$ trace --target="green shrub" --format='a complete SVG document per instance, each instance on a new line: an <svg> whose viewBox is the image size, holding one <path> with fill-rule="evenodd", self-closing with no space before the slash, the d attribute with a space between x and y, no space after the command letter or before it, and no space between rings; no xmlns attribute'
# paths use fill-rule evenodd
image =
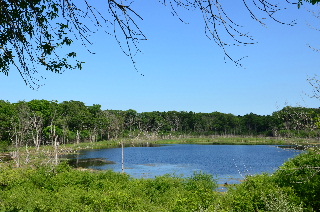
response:
<svg viewBox="0 0 320 212"><path fill-rule="evenodd" d="M303 202L307 208L316 210L320 210L320 151L315 149L316 150L310 150L303 154L301 154L285 163L274 175L274 178L279 186L292 188L296 194Z"/></svg>
<svg viewBox="0 0 320 212"><path fill-rule="evenodd" d="M284 189L280 187L274 182L272 178L266 174L252 177L248 177L244 182L238 185L231 187L229 187L229 191L221 197L218 204L215 206L215 210L226 211L281 211L285 212L286 211L291 212L298 211L302 211L299 198L296 197L294 193L291 189Z"/></svg>

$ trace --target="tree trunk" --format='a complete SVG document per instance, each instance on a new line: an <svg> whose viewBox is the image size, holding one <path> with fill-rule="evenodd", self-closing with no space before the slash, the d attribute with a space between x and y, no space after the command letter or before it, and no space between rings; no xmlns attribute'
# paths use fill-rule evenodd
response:
<svg viewBox="0 0 320 212"><path fill-rule="evenodd" d="M80 135L79 130L77 130L76 139L76 143L79 144L80 140Z"/></svg>

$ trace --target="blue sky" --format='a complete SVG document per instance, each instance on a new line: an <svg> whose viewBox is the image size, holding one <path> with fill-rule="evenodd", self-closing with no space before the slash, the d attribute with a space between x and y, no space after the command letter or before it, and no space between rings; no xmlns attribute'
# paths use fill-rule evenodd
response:
<svg viewBox="0 0 320 212"><path fill-rule="evenodd" d="M129 58L124 55L113 37L98 32L91 38L94 44L89 48L97 54L91 55L80 45L72 46L78 53L80 60L86 61L82 70L67 71L60 75L49 73L43 70L38 71L48 79L42 81L45 85L37 90L28 89L17 72L13 68L8 77L2 74L0 76L1 99L16 102L20 100L28 101L34 99L58 100L60 102L67 100L74 100L83 101L86 105L101 104L103 109L116 109L123 110L134 109L139 112L154 111L168 111L173 110L180 111L211 112L216 111L238 115L243 115L251 112L262 115L266 115L278 110L287 105L311 107L319 107L319 100L309 98L312 89L306 79L318 73L320 65L320 54L307 47L307 43L317 47L320 32L308 27L308 23L320 27L319 19L314 19L307 11L308 7L316 11L320 7L307 5L299 10L294 6L278 15L286 22L297 18L298 24L292 27L276 23L267 19L267 27L263 27L251 19L249 14L243 7L240 0L238 5L229 3L225 0L225 8L234 21L244 26L243 31L251 34L258 43L244 47L231 47L228 52L236 58L247 56L242 62L245 68L236 67L230 60L224 60L224 53L214 42L207 39L204 33L204 25L200 15L197 11L181 11L181 17L190 24L181 23L177 18L172 16L169 8L164 7L157 1L139 1L133 2L132 7L145 19L139 23L148 40L140 43L140 48L143 53L136 56L137 66L139 73L135 70ZM96 1L97 7L104 8L103 1ZM259 13L262 17L266 15Z"/></svg>

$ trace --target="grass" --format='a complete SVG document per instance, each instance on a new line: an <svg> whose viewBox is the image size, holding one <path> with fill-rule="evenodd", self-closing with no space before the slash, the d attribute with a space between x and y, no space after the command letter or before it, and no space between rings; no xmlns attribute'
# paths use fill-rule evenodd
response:
<svg viewBox="0 0 320 212"><path fill-rule="evenodd" d="M197 137L169 139L157 140L153 141L154 143L161 144L181 144L185 143L200 144L211 144L232 145L301 145L320 144L320 141L315 139L288 138L283 138L261 137L250 137L228 136L214 136L208 137L210 136L206 137Z"/></svg>

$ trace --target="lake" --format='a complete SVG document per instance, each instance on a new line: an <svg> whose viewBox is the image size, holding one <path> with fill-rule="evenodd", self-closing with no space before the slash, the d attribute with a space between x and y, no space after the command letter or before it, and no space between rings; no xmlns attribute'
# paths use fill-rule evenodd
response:
<svg viewBox="0 0 320 212"><path fill-rule="evenodd" d="M263 172L272 173L287 160L301 153L301 150L287 149L272 145L208 145L186 144L175 144L173 145L162 145L158 147L128 147L124 148L124 162L125 172L136 178L152 178L156 176L167 174L173 174L177 176L186 177L190 176L195 172L201 172L211 174L217 179L219 184L226 183L230 184L242 182L246 175L251 175L263 173ZM122 168L121 161L121 148L109 148L111 149L91 150L81 151L81 154L77 156L77 159L96 158L104 158L113 164L96 165L90 166L87 168L107 170L105 169L111 169L120 173Z"/></svg>

